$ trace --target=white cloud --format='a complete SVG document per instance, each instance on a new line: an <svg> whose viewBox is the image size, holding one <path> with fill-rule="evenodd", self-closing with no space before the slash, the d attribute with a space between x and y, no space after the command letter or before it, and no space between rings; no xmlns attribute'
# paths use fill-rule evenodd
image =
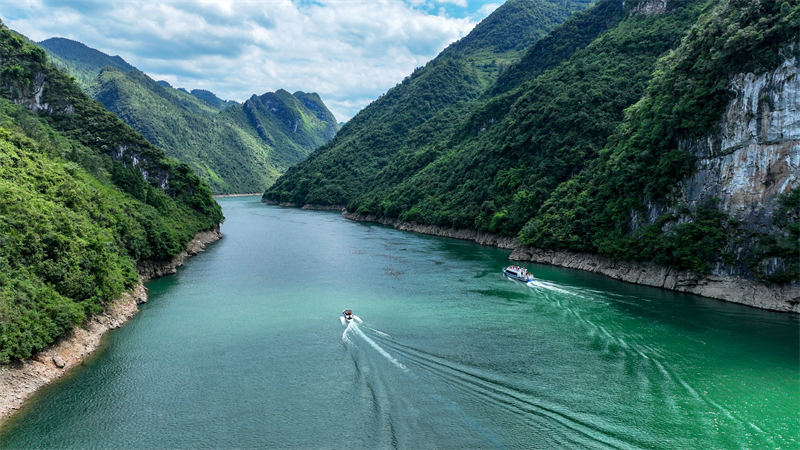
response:
<svg viewBox="0 0 800 450"><path fill-rule="evenodd" d="M468 33L480 17L453 18L441 10L435 14L429 7L446 3L466 8L467 0L240 0L171 0L156 2L148 0L124 0L118 3L99 0L79 0L68 2L53 0L27 0L11 6L5 5L0 13L8 26L37 41L56 36L74 39L112 55L118 54L135 66L157 79L165 79L177 87L209 89L222 98L243 100L252 95L281 88L319 93L339 120L346 120L417 67L423 65L447 45Z"/></svg>
<svg viewBox="0 0 800 450"><path fill-rule="evenodd" d="M439 3L448 3L453 4L457 6L463 7L467 7L467 0L439 0L438 4Z"/></svg>
<svg viewBox="0 0 800 450"><path fill-rule="evenodd" d="M486 17L499 7L501 6L501 3L486 3L479 8L476 13L477 18L481 18Z"/></svg>

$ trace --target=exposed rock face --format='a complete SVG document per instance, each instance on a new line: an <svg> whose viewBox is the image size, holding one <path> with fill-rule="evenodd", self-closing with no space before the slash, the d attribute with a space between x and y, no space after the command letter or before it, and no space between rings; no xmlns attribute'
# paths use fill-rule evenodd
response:
<svg viewBox="0 0 800 450"><path fill-rule="evenodd" d="M643 0L633 7L631 11L631 15L638 14L643 15L662 14L666 12L668 0Z"/></svg>
<svg viewBox="0 0 800 450"><path fill-rule="evenodd" d="M0 423L21 407L25 400L39 389L61 377L74 367L81 364L100 344L102 336L109 330L120 327L138 312L138 305L147 302L146 288L143 283L151 278L172 273L181 265L187 256L196 254L202 251L208 243L218 240L222 236L218 227L214 230L198 233L187 246L187 250L168 262L155 262L147 264L147 273L140 272L140 281L131 292L125 293L118 299L107 306L105 312L93 316L81 326L77 326L59 339L56 343L27 360L18 361L9 365L0 365Z"/></svg>
<svg viewBox="0 0 800 450"><path fill-rule="evenodd" d="M750 280L728 276L702 276L688 272L676 270L654 264L611 260L598 255L563 251L554 251L525 247L517 247L510 256L512 260L536 262L603 274L612 278L637 284L656 287L703 296L775 311L800 313L800 286L769 287Z"/></svg>
<svg viewBox="0 0 800 450"><path fill-rule="evenodd" d="M50 104L43 102L43 98L47 84L46 78L42 72L36 72L30 80L28 86L22 86L10 85L9 88L14 98L14 103L27 108L35 112L44 111L52 114L54 110ZM65 111L67 106L64 106Z"/></svg>
<svg viewBox="0 0 800 450"><path fill-rule="evenodd" d="M194 239L187 244L186 250L178 254L171 261L146 261L142 262L138 265L137 270L144 282L145 281L167 275L176 273L178 267L182 266L187 257L195 255L203 251L208 243L214 242L220 239L222 236L218 225L215 229L203 232L197 233Z"/></svg>
<svg viewBox="0 0 800 450"><path fill-rule="evenodd" d="M63 76L46 67L44 63L45 53L41 53L41 65L37 71L32 69L25 80L17 80L12 77L0 79L0 89L7 90L15 104L20 105L32 111L54 115L62 114L69 115L75 114L75 107L70 102L70 97L51 87L59 85L58 77ZM127 166L137 168L146 181L155 180L164 191L169 187L169 171L158 161L150 161L145 155L145 151L139 143L122 141L118 144L102 150L111 157Z"/></svg>
<svg viewBox="0 0 800 450"><path fill-rule="evenodd" d="M701 139L682 143L683 147L689 149L698 159L696 172L681 183L681 195L691 207L713 198L721 200L717 207L732 217L742 222L742 226L753 231L771 232L773 212L777 209L777 196L800 186L800 71L796 56L787 60L776 70L757 76L753 74L737 74L729 84L735 97L728 105L719 127L720 132L711 134Z"/></svg>

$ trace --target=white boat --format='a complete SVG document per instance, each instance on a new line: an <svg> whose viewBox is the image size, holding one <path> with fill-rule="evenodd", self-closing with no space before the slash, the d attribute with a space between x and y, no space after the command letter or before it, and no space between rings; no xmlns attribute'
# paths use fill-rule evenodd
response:
<svg viewBox="0 0 800 450"><path fill-rule="evenodd" d="M342 311L342 315L340 316L340 320L343 326L354 321L358 323L362 323L363 321L357 316L353 314L351 309L346 309Z"/></svg>
<svg viewBox="0 0 800 450"><path fill-rule="evenodd" d="M503 274L508 278L517 281L525 282L526 283L535 280L533 276L527 269L517 266L512 265L507 267L503 269Z"/></svg>

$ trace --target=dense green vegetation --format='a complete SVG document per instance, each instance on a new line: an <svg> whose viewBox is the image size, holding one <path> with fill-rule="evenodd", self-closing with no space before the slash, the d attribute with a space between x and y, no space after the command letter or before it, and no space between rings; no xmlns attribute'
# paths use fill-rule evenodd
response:
<svg viewBox="0 0 800 450"><path fill-rule="evenodd" d="M401 219L461 228L474 228L514 236L558 185L583 167L584 162L594 159L623 117L623 110L640 99L658 56L678 43L683 33L698 13L697 2L684 2L666 15L633 16L574 54L567 63L545 72L511 93L491 98L475 110L452 136L450 145L432 162L416 173L401 169L408 177L399 184L381 183L384 174L378 174L377 181L370 191L355 199L348 207L360 212L381 215L398 215Z"/></svg>
<svg viewBox="0 0 800 450"><path fill-rule="evenodd" d="M87 87L91 86L99 70L105 67L113 67L126 73L137 69L118 56L110 56L76 41L64 38L51 38L39 43L47 52L52 62L64 69L72 76L81 87Z"/></svg>
<svg viewBox="0 0 800 450"><path fill-rule="evenodd" d="M348 124L333 142L287 172L265 195L267 199L305 203L343 203L354 212L456 228L469 228L517 237L524 245L598 253L614 258L652 261L705 274L721 262L738 274L773 281L798 280L796 242L792 240L797 214L785 211L795 197L789 194L771 232L754 232L723 214L713 201L689 207L672 195L679 181L692 173L695 161L688 151L679 149L678 141L707 134L719 119L728 100L728 82L735 73L769 71L785 59L788 45L800 36L798 3L733 0L671 0L663 13L647 15L635 11L641 1L600 0L594 7L575 15L529 48L520 61L503 72L495 84L468 101L454 102L418 117L419 111L395 111L392 90L364 111L365 119ZM387 128L396 115L423 120L411 128ZM666 212L652 221L634 221L631 217L648 217L648 204ZM788 261L780 270L763 270L767 257ZM457 76L428 92L447 92L447 83L474 82Z"/></svg>
<svg viewBox="0 0 800 450"><path fill-rule="evenodd" d="M168 155L186 163L218 193L261 192L291 165L303 159L314 149L330 140L338 128L334 117L316 94L297 92L293 95L281 90L250 98L243 104L221 100L209 91L194 90L190 93L153 80L117 57L111 57L77 42L64 39L50 39L40 43L56 61L80 82L84 90L142 134L152 143L166 150Z"/></svg>
<svg viewBox="0 0 800 450"><path fill-rule="evenodd" d="M779 56L800 33L800 8L798 4L731 0L718 2L691 29L679 48L661 60L643 98L626 113L626 120L618 129L595 163L560 188L522 230L521 241L534 245L596 252L616 258L654 260L685 269L707 272L712 262L737 240L749 240L748 232L740 229L711 205L702 205L695 210L688 210L670 196L678 181L692 172L693 156L678 146L678 139L704 135L718 121L728 100L727 82L733 74L747 71L760 72L777 67L787 55ZM750 254L737 257L750 261L745 271L758 278L785 281L788 273L764 274L759 262L766 257L780 256L796 267L797 245L761 246L749 249ZM661 202L674 207L651 224L632 231L630 224L630 211L647 211L646 202ZM791 230L798 225L788 220L775 222L779 230ZM784 231L778 231L772 239L784 242ZM796 271L789 278L799 278Z"/></svg>
<svg viewBox="0 0 800 450"><path fill-rule="evenodd" d="M343 127L331 142L312 154L307 160L291 168L264 196L273 201L301 203L346 204L368 189L373 177L402 151L402 147L410 140L431 142L438 141L434 136L441 136L442 127L449 128L458 121L458 112L464 107L463 103L475 100L495 80L502 69L520 58L524 49L547 33L554 26L562 22L574 11L585 8L591 1L533 0L509 0L478 25L468 36L453 44L425 66L418 68L402 82L365 108Z"/></svg>
<svg viewBox="0 0 800 450"><path fill-rule="evenodd" d="M0 363L28 356L47 345L72 326L79 323L137 282L136 263L143 260L167 260L182 250L196 232L212 228L222 220L222 214L209 189L187 166L170 159L99 104L86 96L75 83L47 61L44 51L0 24L0 198L0 319Z"/></svg>
<svg viewBox="0 0 800 450"><path fill-rule="evenodd" d="M207 90L199 89L193 89L190 94L210 105L218 109L224 109L230 106L238 105L238 102L230 100L224 100L219 98L212 92Z"/></svg>
<svg viewBox="0 0 800 450"><path fill-rule="evenodd" d="M589 44L602 33L616 26L625 16L625 9L622 2L610 1L599 1L595 8L577 12L562 25L555 28L549 33L527 49L520 61L501 73L499 78L489 91L489 95L496 95L510 90L529 80L569 58L573 53Z"/></svg>

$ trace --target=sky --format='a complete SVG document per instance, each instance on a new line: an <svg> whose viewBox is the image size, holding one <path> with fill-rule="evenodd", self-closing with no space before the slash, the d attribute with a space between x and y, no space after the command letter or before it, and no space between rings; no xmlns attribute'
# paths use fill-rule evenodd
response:
<svg viewBox="0 0 800 450"><path fill-rule="evenodd" d="M449 44L462 37L504 0L120 0L0 0L0 17L6 25L35 41L57 36L73 39L111 55L118 55L156 80L166 80L175 87L210 90L223 99L242 101L253 95L281 89L318 93L339 121L346 121L373 100L431 59Z"/></svg>

